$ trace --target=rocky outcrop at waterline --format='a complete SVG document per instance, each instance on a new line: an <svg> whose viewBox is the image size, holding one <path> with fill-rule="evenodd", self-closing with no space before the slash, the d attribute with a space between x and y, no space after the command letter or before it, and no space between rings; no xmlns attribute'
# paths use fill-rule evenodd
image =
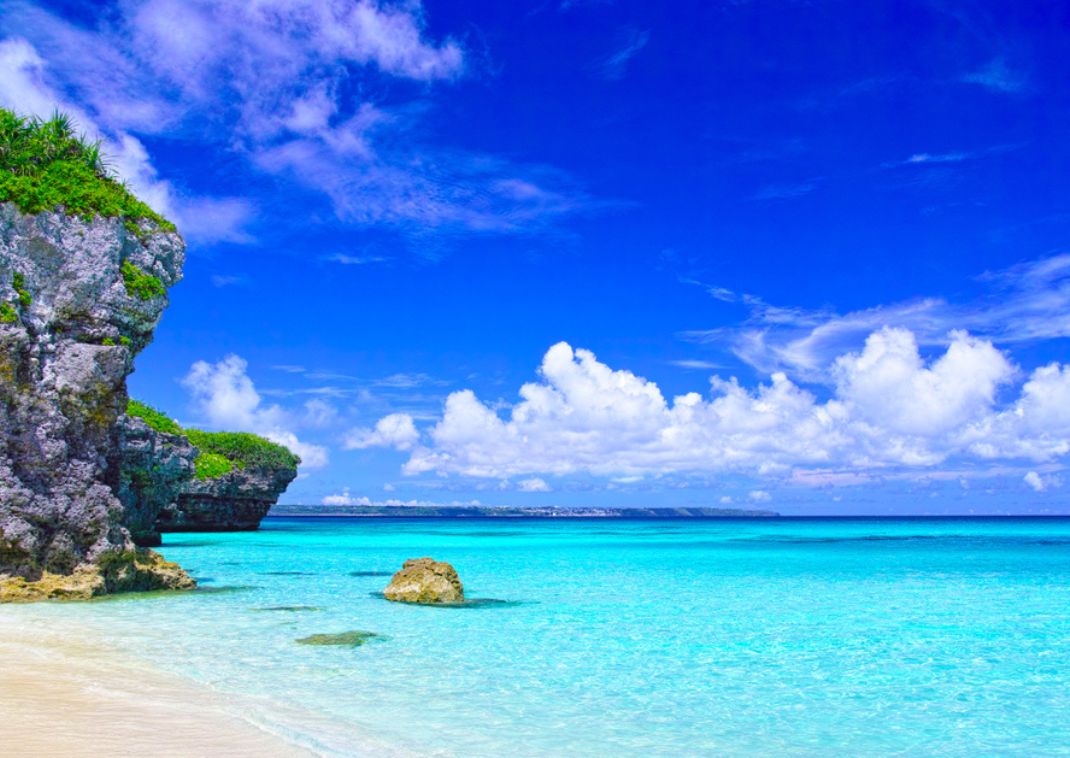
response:
<svg viewBox="0 0 1070 758"><path fill-rule="evenodd" d="M211 479L191 479L184 485L178 498L160 511L156 524L159 532L248 531L257 529L261 521L296 476L296 467L238 469Z"/></svg>
<svg viewBox="0 0 1070 758"><path fill-rule="evenodd" d="M185 245L177 234L144 221L137 225L121 218L83 218L60 212L24 213L13 201L0 204L0 576L32 583L48 576L124 572L137 580L91 582L93 594L133 585L144 589L188 586L190 580L182 571L157 572L158 562L139 553L123 523L124 507L116 495L118 471L116 422L126 403L126 382L135 356L148 342L167 302L166 289L180 279Z"/></svg>
<svg viewBox="0 0 1070 758"><path fill-rule="evenodd" d="M288 468L296 468L296 458L283 448L241 435L216 435L194 445L182 429L158 429L144 419L122 417L128 406L126 382L136 356L148 343L168 301L167 290L181 278L186 246L173 225L135 197L106 171L98 147L77 137L68 119L27 120L0 108L0 601L87 597L112 592L193 587L193 582L180 567L137 545L157 543L156 525L160 512L187 492L200 498L213 489L235 495L234 481L198 484L243 469L246 476L263 460L284 460ZM265 487L251 487L258 504L265 500Z"/></svg>
<svg viewBox="0 0 1070 758"><path fill-rule="evenodd" d="M186 573L152 553L137 550L123 522L124 509L115 492L119 474L116 421L127 402L125 382L137 353L148 344L167 302L167 289L180 279L186 249L174 226L147 207L107 174L97 147L76 137L69 121L59 115L48 122L28 121L0 108L0 600L69 594L97 594L125 589L183 588L193 585Z"/></svg>
<svg viewBox="0 0 1070 758"><path fill-rule="evenodd" d="M173 419L143 403L131 400L126 415L120 421L120 495L127 510L126 523L139 545L152 546L161 544L161 533L174 532L248 531L257 529L262 519L297 475L298 457L282 446L253 434L182 429Z"/></svg>
<svg viewBox="0 0 1070 758"><path fill-rule="evenodd" d="M0 602L32 602L42 600L86 600L96 596L121 592L149 591L163 589L180 590L193 589L197 583L177 564L166 560L160 555L150 550L135 550L111 554L98 562L81 564L70 574L56 574L46 571L33 581L20 576L0 576Z"/></svg>
<svg viewBox="0 0 1070 758"><path fill-rule="evenodd" d="M159 432L141 418L124 414L118 421L120 472L117 494L124 507L124 523L137 545L151 547L161 545L161 538L158 523L161 513L174 505L184 486L195 477L195 462L198 451L183 434Z"/></svg>
<svg viewBox="0 0 1070 758"><path fill-rule="evenodd" d="M108 173L97 145L78 138L69 120L59 114L48 121L21 118L0 108L0 601L89 597L112 592L191 588L195 583L181 568L139 545L158 544L161 513L168 510L167 520L200 527L256 523L296 474L297 457L284 448L252 435L186 430L146 406L128 402L126 382L136 356L148 343L168 301L168 289L181 278L186 246L173 225L135 197ZM210 503L221 516L214 521L206 515Z"/></svg>
<svg viewBox="0 0 1070 758"><path fill-rule="evenodd" d="M399 602L419 604L448 604L464 602L464 588L456 571L451 564L424 557L405 561L401 570L394 574L389 585L384 591L384 597L388 600Z"/></svg>

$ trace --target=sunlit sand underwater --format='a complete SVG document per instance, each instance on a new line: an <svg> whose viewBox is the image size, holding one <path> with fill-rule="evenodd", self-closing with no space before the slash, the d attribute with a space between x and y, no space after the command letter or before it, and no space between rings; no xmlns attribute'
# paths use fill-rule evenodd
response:
<svg viewBox="0 0 1070 758"><path fill-rule="evenodd" d="M0 608L0 624L47 625L70 621L107 646L233 697L253 723L324 754L396 752L448 756L665 756L741 754L1056 754L1070 743L1070 520L774 520L674 521L549 520L409 521L343 519L269 520L255 533L166 535L162 552L198 576L203 592ZM405 558L424 555L454 563L473 602L465 607L419 607L390 603L378 595ZM357 631L378 635L351 635L335 645L299 644L298 639Z"/></svg>

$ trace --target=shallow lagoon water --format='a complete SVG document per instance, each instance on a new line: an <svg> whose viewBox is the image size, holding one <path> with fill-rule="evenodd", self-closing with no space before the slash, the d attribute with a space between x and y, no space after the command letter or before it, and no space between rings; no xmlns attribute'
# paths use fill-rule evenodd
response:
<svg viewBox="0 0 1070 758"><path fill-rule="evenodd" d="M1070 519L610 521L600 520L422 521L366 519L268 519L259 533L166 536L162 552L200 578L207 591L96 602L9 607L1 615L73 619L118 649L219 690L250 697L251 719L326 754L352 752L353 734L424 756L663 756L745 754L1058 754L1070 748ZM485 601L461 609L395 605L377 596L404 559L426 555L455 564L472 599ZM374 632L384 639L360 646L296 644L298 639L355 630Z"/></svg>

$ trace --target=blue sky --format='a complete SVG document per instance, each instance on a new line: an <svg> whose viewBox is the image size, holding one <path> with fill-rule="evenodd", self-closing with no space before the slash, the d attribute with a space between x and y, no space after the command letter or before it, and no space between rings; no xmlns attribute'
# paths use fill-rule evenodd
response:
<svg viewBox="0 0 1070 758"><path fill-rule="evenodd" d="M1068 161L1070 10L1058 3L830 2L443 2L154 0L116 3L0 2L0 104L28 113L65 108L109 149L116 172L181 226L189 244L186 277L130 381L131 392L191 425L252 430L294 445L306 462L285 503L412 501L537 505L759 505L787 513L1064 512L1064 468L1070 447L1070 369L1063 368L1070 329Z"/></svg>

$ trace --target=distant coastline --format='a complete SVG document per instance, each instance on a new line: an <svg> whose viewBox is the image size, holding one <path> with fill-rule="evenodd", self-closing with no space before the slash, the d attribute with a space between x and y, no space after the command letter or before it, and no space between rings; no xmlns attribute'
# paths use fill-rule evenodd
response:
<svg viewBox="0 0 1070 758"><path fill-rule="evenodd" d="M587 507L583 508L549 507L439 506L368 506L274 505L268 513L268 517L345 517L368 518L437 518L452 519L475 518L540 518L551 519L574 518L635 519L659 520L666 519L770 518L780 517L778 512L766 510L732 509L705 507L647 508L634 507L622 508Z"/></svg>

